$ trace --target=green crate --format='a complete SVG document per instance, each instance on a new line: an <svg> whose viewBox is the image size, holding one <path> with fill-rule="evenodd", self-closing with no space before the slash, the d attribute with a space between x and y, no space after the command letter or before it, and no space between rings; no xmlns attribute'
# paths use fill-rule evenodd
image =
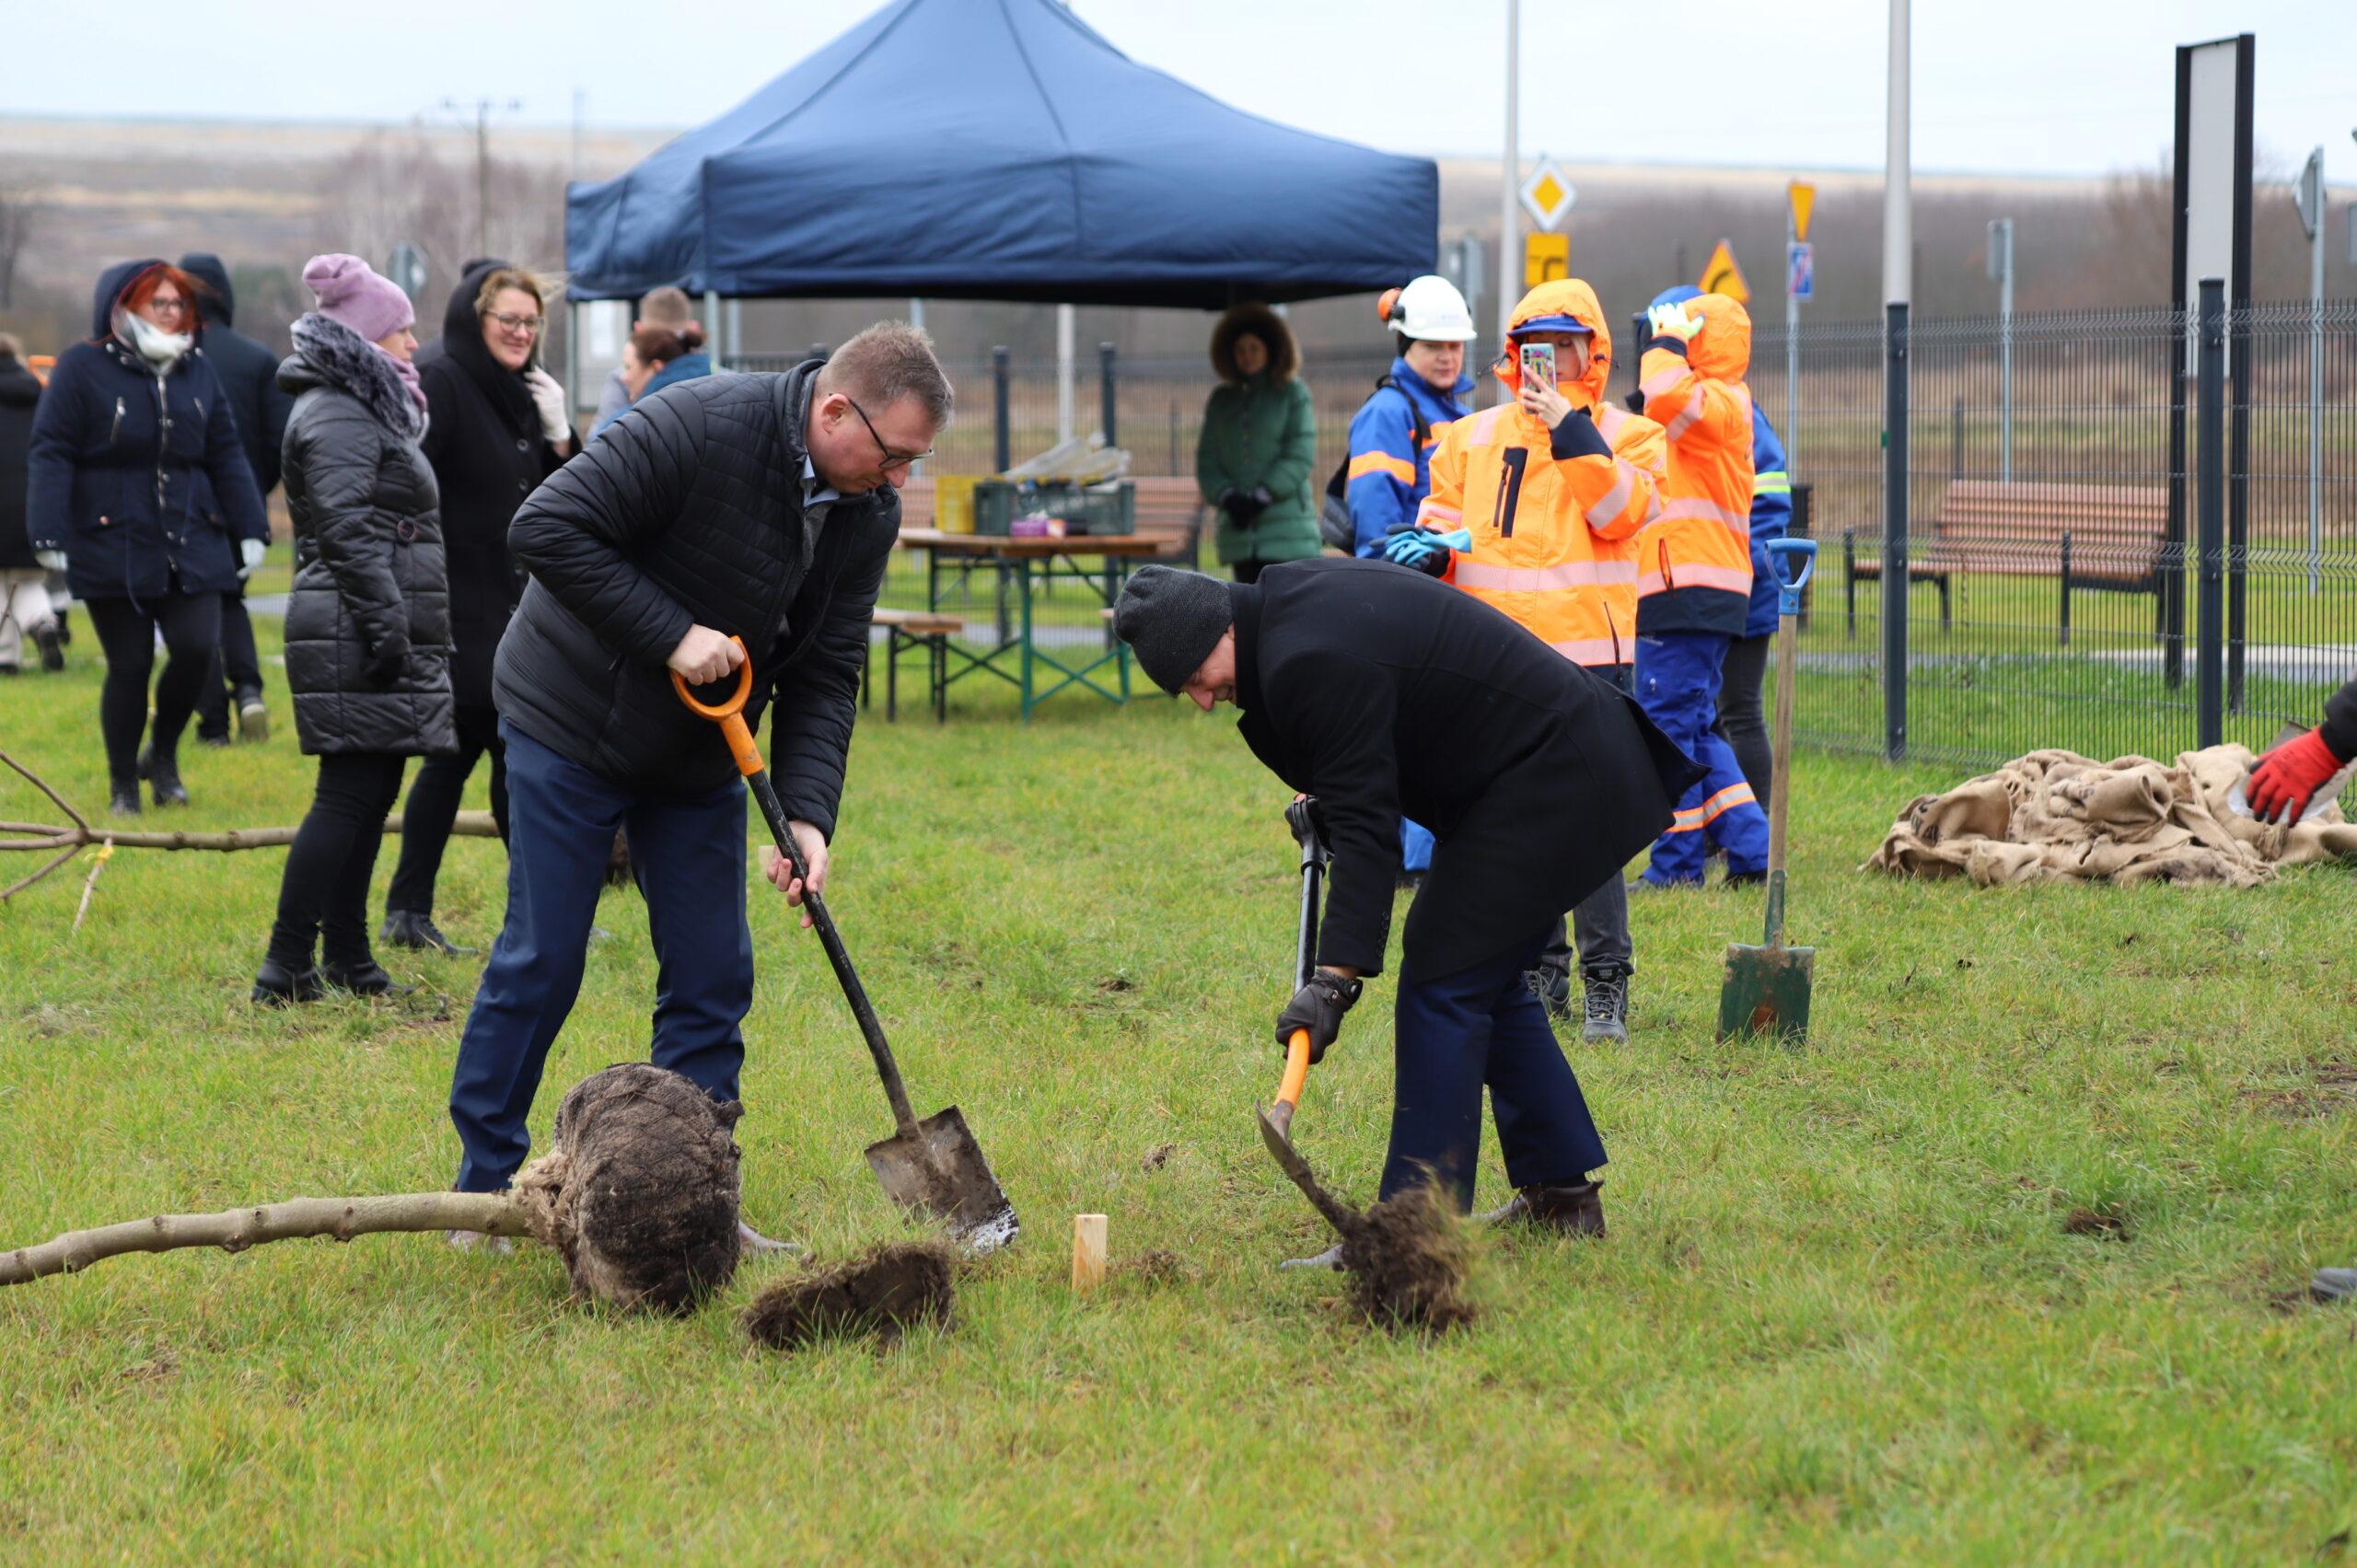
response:
<svg viewBox="0 0 2357 1568"><path fill-rule="evenodd" d="M1015 518L1040 512L1063 519L1067 537L1130 534L1135 530L1135 487L1127 480L1086 487L1061 482L1019 482L986 479L976 483L973 492L974 531L979 534L1006 536Z"/></svg>

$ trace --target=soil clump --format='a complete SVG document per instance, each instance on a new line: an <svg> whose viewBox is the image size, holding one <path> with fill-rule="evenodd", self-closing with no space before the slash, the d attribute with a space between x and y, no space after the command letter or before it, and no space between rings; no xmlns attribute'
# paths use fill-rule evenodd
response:
<svg viewBox="0 0 2357 1568"><path fill-rule="evenodd" d="M1477 1312L1461 1290L1469 1267L1469 1248L1458 1217L1435 1187L1418 1184L1376 1203L1343 1230L1341 1261L1349 1280L1351 1306L1368 1319L1389 1329L1438 1334L1472 1321Z"/></svg>
<svg viewBox="0 0 2357 1568"><path fill-rule="evenodd" d="M957 1255L951 1248L935 1241L884 1243L850 1260L773 1283L759 1293L740 1318L748 1336L768 1348L788 1352L821 1337L868 1335L889 1347L910 1328L926 1324L946 1329L953 1321Z"/></svg>

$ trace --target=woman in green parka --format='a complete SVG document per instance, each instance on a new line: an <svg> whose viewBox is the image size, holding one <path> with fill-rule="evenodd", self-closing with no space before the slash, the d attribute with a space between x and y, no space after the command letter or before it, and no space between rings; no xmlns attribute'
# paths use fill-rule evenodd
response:
<svg viewBox="0 0 2357 1568"><path fill-rule="evenodd" d="M1316 425L1310 390L1297 377L1299 354L1284 321L1266 306L1247 303L1230 309L1218 322L1211 342L1211 361L1221 381L1207 402L1197 455L1198 478L1202 496L1219 510L1216 545L1219 563L1232 567L1237 582L1253 583L1266 564L1317 556L1322 552L1311 478L1316 458Z"/></svg>

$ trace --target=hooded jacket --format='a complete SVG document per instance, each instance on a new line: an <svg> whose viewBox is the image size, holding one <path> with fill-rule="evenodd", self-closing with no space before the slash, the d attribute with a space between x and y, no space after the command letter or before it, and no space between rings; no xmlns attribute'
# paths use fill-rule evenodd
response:
<svg viewBox="0 0 2357 1568"><path fill-rule="evenodd" d="M258 491L265 497L280 483L282 439L294 400L277 382L278 356L263 344L234 329L235 295L226 269L219 258L210 252L184 255L178 265L204 286L199 296L199 309L205 325L204 351L220 380Z"/></svg>
<svg viewBox="0 0 2357 1568"><path fill-rule="evenodd" d="M1753 408L1753 452L1754 472L1748 526L1753 580L1744 635L1753 637L1771 634L1778 629L1780 595L1776 571L1765 549L1769 541L1787 536L1793 512L1792 491L1784 447L1767 417L1755 402Z"/></svg>
<svg viewBox="0 0 2357 1568"><path fill-rule="evenodd" d="M498 645L524 590L524 575L508 546L508 528L526 499L563 462L546 438L522 376L497 364L485 344L474 304L484 275L505 263L493 261L465 273L447 301L438 355L420 368L431 416L422 447L437 482L448 572L454 698L461 708L488 709L493 705L493 673Z"/></svg>
<svg viewBox="0 0 2357 1568"><path fill-rule="evenodd" d="M38 566L25 525L28 460L36 405L43 391L39 378L12 355L0 354L0 570L31 570Z"/></svg>
<svg viewBox="0 0 2357 1568"><path fill-rule="evenodd" d="M296 543L296 571L285 620L286 673L302 750L308 754L345 752L407 755L456 750L445 561L434 475L413 440L414 403L378 350L340 323L314 315L297 322L297 351L282 365L279 378L295 401L284 440L284 476Z"/></svg>
<svg viewBox="0 0 2357 1568"><path fill-rule="evenodd" d="M204 352L201 323L194 346L162 375L113 335L114 308L132 282L161 261L148 258L116 264L101 274L93 294L92 341L74 344L60 355L35 413L27 485L27 532L33 548L65 552L69 588L76 598L159 599L174 586L190 594L227 592L238 586L238 540L268 540L266 515L222 387Z"/></svg>
<svg viewBox="0 0 2357 1568"><path fill-rule="evenodd" d="M1637 538L1639 627L1642 632L1707 631L1740 637L1746 630L1752 584L1750 518L1754 473L1752 401L1744 379L1747 370L1752 328L1743 306L1726 296L1703 293L1686 304L1704 323L1689 345L1666 335L1650 343L1640 366L1645 415L1662 425L1670 454L1659 516Z"/></svg>
<svg viewBox="0 0 2357 1568"><path fill-rule="evenodd" d="M1656 494L1665 465L1662 430L1653 422L1602 401L1613 363L1609 327L1591 287L1579 279L1544 283L1526 296L1511 317L1508 334L1543 317L1567 317L1590 329L1588 364L1579 379L1559 387L1575 411L1551 430L1511 400L1453 424L1434 455L1432 492L1420 511L1420 523L1444 531L1462 528L1471 536L1471 550L1454 552L1444 578L1515 620L1564 656L1584 666L1610 667L1632 661L1637 619L1634 538L1657 509ZM1511 395L1520 390L1521 363L1510 347L1498 374Z"/></svg>
<svg viewBox="0 0 2357 1568"><path fill-rule="evenodd" d="M1379 387L1352 419L1345 494L1355 533L1354 554L1366 559L1381 553L1388 535L1413 525L1417 508L1430 492L1430 459L1446 427L1473 412L1466 400L1475 388L1474 378L1463 374L1446 393L1424 379L1400 356L1387 372L1390 385ZM1422 447L1416 441L1418 413L1428 429Z"/></svg>
<svg viewBox="0 0 2357 1568"><path fill-rule="evenodd" d="M1247 522L1231 510L1221 510L1216 534L1217 559L1225 565L1242 561L1270 562L1315 557L1322 551L1312 476L1316 461L1316 419L1310 390L1298 377L1298 348L1284 321L1265 306L1251 304L1231 308L1214 329L1211 348L1212 363L1222 382L1208 398L1197 454L1198 482L1205 501L1215 505L1225 491L1247 496L1264 487L1273 499ZM1266 343L1270 360L1264 371L1247 377L1236 367L1232 351L1236 337L1249 332Z"/></svg>

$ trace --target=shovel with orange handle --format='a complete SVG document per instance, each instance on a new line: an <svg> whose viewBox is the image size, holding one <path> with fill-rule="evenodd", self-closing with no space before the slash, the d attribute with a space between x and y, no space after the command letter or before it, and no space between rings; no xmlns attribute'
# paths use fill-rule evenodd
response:
<svg viewBox="0 0 2357 1568"><path fill-rule="evenodd" d="M754 677L749 655L738 667L734 692L717 705L702 703L677 671L670 678L681 700L692 712L716 722L777 843L803 887L803 902L865 1039L896 1118L896 1135L868 1146L865 1155L888 1194L907 1210L943 1220L953 1240L972 1253L987 1253L1015 1239L1020 1223L957 1106L921 1121L915 1116L889 1045L821 895L808 884L808 872L742 712ZM743 641L732 637L741 655Z"/></svg>
<svg viewBox="0 0 2357 1568"><path fill-rule="evenodd" d="M1290 1129L1310 1068L1311 1039L1307 1029L1295 1030L1288 1042L1286 1062L1275 1104L1257 1113L1261 1136L1271 1156L1331 1225L1345 1235L1357 1214L1325 1191L1290 1140ZM1296 985L1306 985L1312 976L1322 875L1329 857L1316 827L1310 796L1292 801L1285 816L1301 849L1302 892L1295 969Z"/></svg>

